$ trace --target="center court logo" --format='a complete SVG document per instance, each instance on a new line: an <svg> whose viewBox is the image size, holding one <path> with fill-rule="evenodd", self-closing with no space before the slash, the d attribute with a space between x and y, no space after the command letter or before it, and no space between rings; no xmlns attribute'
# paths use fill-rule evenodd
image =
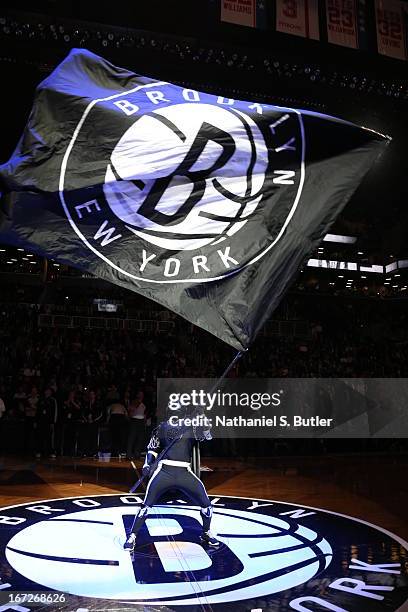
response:
<svg viewBox="0 0 408 612"><path fill-rule="evenodd" d="M395 611L408 599L404 566L408 545L396 537L368 524L343 516L277 502L238 498L213 498L213 527L221 543L218 550L204 548L198 539L201 527L198 510L180 501L161 505L151 513L142 532L133 559L122 547L141 499L132 495L110 495L87 498L64 499L12 507L0 510L0 566L2 574L2 592L52 590L69 594L64 610L86 608L97 598L104 610L116 610L133 605L162 605L175 610L183 606L208 605L221 610L227 603L244 602L244 609L260 608L259 601L268 609L291 610L327 610L358 612L386 610Z"/></svg>
<svg viewBox="0 0 408 612"><path fill-rule="evenodd" d="M60 178L60 196L62 204L73 229L90 250L118 271L134 279L163 283L210 281L229 275L259 259L279 241L299 203L304 177L304 143L302 119L298 111L236 101L159 83L156 90L143 85L130 92L91 103L84 112L64 157ZM81 175L81 161L93 159L94 176ZM140 252L134 261L124 261L123 252L136 245ZM257 220L254 233L255 216L262 213L263 205L268 206L270 223Z"/></svg>

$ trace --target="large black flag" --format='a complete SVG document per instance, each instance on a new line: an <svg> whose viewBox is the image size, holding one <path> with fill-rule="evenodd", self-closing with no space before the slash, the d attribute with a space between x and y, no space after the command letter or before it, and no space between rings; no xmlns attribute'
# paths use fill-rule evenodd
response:
<svg viewBox="0 0 408 612"><path fill-rule="evenodd" d="M279 302L305 258L324 235L388 140L384 136L343 121L314 113L221 97L142 77L116 67L90 52L75 49L37 89L30 119L11 159L0 168L2 197L0 239L68 263L155 300L237 348L247 347Z"/></svg>

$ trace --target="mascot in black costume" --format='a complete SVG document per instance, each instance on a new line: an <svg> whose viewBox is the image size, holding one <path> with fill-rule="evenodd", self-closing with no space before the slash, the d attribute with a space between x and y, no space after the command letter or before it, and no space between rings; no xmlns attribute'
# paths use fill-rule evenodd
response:
<svg viewBox="0 0 408 612"><path fill-rule="evenodd" d="M144 502L135 518L130 534L124 545L125 550L132 552L135 547L138 533L143 525L150 510L169 489L177 489L186 495L194 505L199 505L203 528L200 538L204 546L219 547L219 541L209 532L213 509L205 488L199 477L195 475L191 467L194 444L198 441L211 440L211 433L207 420L201 411L186 410L179 410L164 421L154 430L147 448L147 452L142 475L150 478L146 490Z"/></svg>

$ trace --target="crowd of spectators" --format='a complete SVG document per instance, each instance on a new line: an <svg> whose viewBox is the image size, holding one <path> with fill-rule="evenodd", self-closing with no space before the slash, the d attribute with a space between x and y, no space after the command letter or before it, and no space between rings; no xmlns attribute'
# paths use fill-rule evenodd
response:
<svg viewBox="0 0 408 612"><path fill-rule="evenodd" d="M91 389L77 385L65 394L59 390L54 378L41 389L39 371L25 368L24 383L18 386L13 394L7 397L6 402L1 399L2 413L0 419L0 431L1 449L32 455L55 458L57 454L81 457L104 455L107 451L111 457L125 456L130 459L139 458L143 452L152 421L152 417L144 402L144 394L141 390L133 392L127 387L122 397L114 384L105 389Z"/></svg>
<svg viewBox="0 0 408 612"><path fill-rule="evenodd" d="M0 305L0 448L33 454L54 456L58 454L92 456L100 452L108 452L115 456L139 457L155 419L156 372L167 375L170 362L173 366L171 373L179 376L186 361L182 351L175 356L174 337L146 337L126 332L39 327L39 309L33 305L8 303Z"/></svg>
<svg viewBox="0 0 408 612"><path fill-rule="evenodd" d="M95 456L99 453L137 457L141 454L148 436L156 421L156 377L218 377L233 356L233 349L177 317L173 328L164 333L139 333L122 330L111 331L74 328L43 327L39 325L39 309L35 304L0 303L0 448L12 452L54 456L58 454ZM319 299L296 295L287 298L276 315L292 320L302 320L307 323L305 337L287 336L260 336L231 375L256 377L408 377L408 351L407 316L402 305L353 300L341 301L335 298Z"/></svg>

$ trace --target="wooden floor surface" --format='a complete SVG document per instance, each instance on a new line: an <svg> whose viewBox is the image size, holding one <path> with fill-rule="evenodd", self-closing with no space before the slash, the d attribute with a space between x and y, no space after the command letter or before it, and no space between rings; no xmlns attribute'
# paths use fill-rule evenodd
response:
<svg viewBox="0 0 408 612"><path fill-rule="evenodd" d="M408 480L407 475L408 455L342 455L334 456L233 460L210 458L202 460L213 471L203 471L202 476L210 494L249 497L282 501L334 511L356 517L388 529L408 541ZM137 475L126 460L113 460L106 462L90 459L75 460L66 458L36 460L22 457L0 457L0 507L8 506L29 501L100 494L127 492ZM136 465L141 466L140 460Z"/></svg>

